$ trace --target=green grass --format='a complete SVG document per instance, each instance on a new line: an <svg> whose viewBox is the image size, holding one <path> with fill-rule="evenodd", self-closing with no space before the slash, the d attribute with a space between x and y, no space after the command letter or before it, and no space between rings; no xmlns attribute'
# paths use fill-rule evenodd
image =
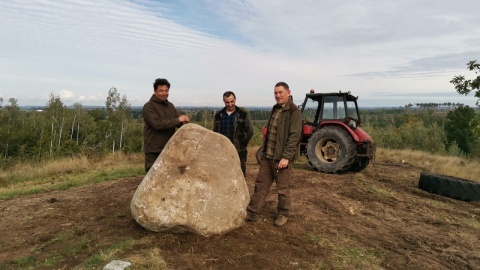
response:
<svg viewBox="0 0 480 270"><path fill-rule="evenodd" d="M62 250L59 255L63 254L68 255L74 254L86 249L89 245L90 241L86 236L78 237L76 230L70 229L72 230L63 231L57 236L56 236L37 248L33 251L39 253L51 246L65 242L69 243L73 242L76 244L72 246L67 250Z"/></svg>
<svg viewBox="0 0 480 270"><path fill-rule="evenodd" d="M370 192L371 193L385 197L394 197L394 192L393 192L382 187L371 183L368 183L365 179L365 175L361 173L358 173L353 176L353 178L356 184L357 183L359 187L364 189Z"/></svg>
<svg viewBox="0 0 480 270"><path fill-rule="evenodd" d="M49 240L43 244L32 249L31 254L27 257L30 260L23 262L22 269L23 267L34 269L38 267L48 268L53 267L75 255L86 251L90 244L90 240L85 236L78 239L77 232L74 230L69 230L63 232ZM59 249L59 252L50 257L47 258L42 261L38 261L37 257L43 252L50 247L57 245L55 244L63 245L64 242L70 246L66 249ZM19 264L15 262L20 259L16 259L9 264Z"/></svg>
<svg viewBox="0 0 480 270"><path fill-rule="evenodd" d="M33 256L29 255L29 256L22 257L20 258L16 258L12 260L8 263L8 266L4 268L0 268L1 269L35 269L34 264L35 264L35 260Z"/></svg>
<svg viewBox="0 0 480 270"><path fill-rule="evenodd" d="M369 191L376 194L388 197L392 197L392 192L388 190L382 188L376 185L372 184L371 184L367 186L368 191Z"/></svg>
<svg viewBox="0 0 480 270"><path fill-rule="evenodd" d="M448 209L453 210L453 206L444 202L436 200L431 200L427 201L427 204L435 208L444 209Z"/></svg>
<svg viewBox="0 0 480 270"><path fill-rule="evenodd" d="M34 247L29 255L24 257L12 259L5 268L0 267L0 269L23 269L51 268L53 269L70 258L80 254L88 252L91 250L100 250L86 259L82 264L74 269L102 269L109 261L116 259L114 254L126 250L131 250L136 241L131 239L123 239L105 248L102 248L102 243L98 244L98 246L91 246L91 241L86 235L79 238L75 230L68 230L57 235L42 245ZM56 248L57 252L45 259L40 260L39 256L44 252L50 248L54 248L57 245L64 246L68 244L68 248L60 249Z"/></svg>
<svg viewBox="0 0 480 270"><path fill-rule="evenodd" d="M380 264L384 255L382 251L364 246L351 237L341 237L339 234L333 241L310 232L305 235L305 237L308 241L326 248L331 251L332 263L334 269L381 269ZM315 266L319 269L330 269L330 267L326 266L323 261L318 261Z"/></svg>
<svg viewBox="0 0 480 270"><path fill-rule="evenodd" d="M136 241L132 239L124 239L105 248L96 253L84 260L83 264L74 269L100 269L104 266L109 262L115 259L115 254L124 250L131 250L136 243Z"/></svg>

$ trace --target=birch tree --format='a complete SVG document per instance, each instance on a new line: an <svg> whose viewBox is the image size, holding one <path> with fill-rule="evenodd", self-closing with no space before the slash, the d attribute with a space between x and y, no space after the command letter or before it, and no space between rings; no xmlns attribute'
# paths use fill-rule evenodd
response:
<svg viewBox="0 0 480 270"><path fill-rule="evenodd" d="M132 120L131 113L131 107L127 99L126 95L123 95L118 108L119 117L121 118L121 125L119 143L120 141L119 146L121 148L123 147L124 137L126 133L126 129L128 122Z"/></svg>
<svg viewBox="0 0 480 270"><path fill-rule="evenodd" d="M107 118L109 128L106 134L106 139L110 139L111 148L114 153L118 142L118 149L121 149L123 147L124 137L126 132L127 122L132 119L131 114L131 108L126 96L127 95L123 95L120 99L120 94L115 87L111 87L108 93L106 104Z"/></svg>
<svg viewBox="0 0 480 270"><path fill-rule="evenodd" d="M60 99L60 97L51 93L50 96L49 101L45 110L46 121L50 121L50 146L49 151L51 157L55 151L60 149L64 122L65 117L67 109L66 108Z"/></svg>
<svg viewBox="0 0 480 270"><path fill-rule="evenodd" d="M18 118L18 117L20 113L20 109L15 98L11 98L8 100L9 104L5 107L4 122L6 127L3 135L2 135L4 142L3 141L4 151L4 155L3 155L5 159L10 155L9 150L10 152L10 144L13 137L11 135L13 127L17 126Z"/></svg>
<svg viewBox="0 0 480 270"><path fill-rule="evenodd" d="M120 100L120 95L115 87L111 87L108 93L106 105L108 128L106 131L105 138L108 142L110 140L111 145L112 149L112 152L115 152L115 140L116 136L113 134L117 132L117 128L119 121L117 112Z"/></svg>

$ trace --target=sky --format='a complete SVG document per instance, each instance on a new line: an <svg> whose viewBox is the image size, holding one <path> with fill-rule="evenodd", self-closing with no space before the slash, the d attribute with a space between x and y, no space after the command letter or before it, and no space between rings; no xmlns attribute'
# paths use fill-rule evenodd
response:
<svg viewBox="0 0 480 270"><path fill-rule="evenodd" d="M472 95L462 96L457 93L450 81L455 75L464 75L467 79L477 77L474 72L467 70L467 62L480 59L480 28L478 22L479 0L298 0L175 0L158 1L148 0L0 0L0 97L6 106L10 98L16 98L18 106L45 106L51 95L58 96L66 106L79 103L85 106L104 106L109 90L113 87L134 106L143 106L153 94L153 83L156 78L167 78L171 84L169 100L177 106L223 106L222 95L224 91L234 91L237 97L237 105L245 107L270 106L275 103L273 92L274 86L279 80L288 83L295 102L299 104L310 89L320 92L349 91L359 98L359 105L365 107L397 107L412 103L439 102L456 102L474 106L477 99Z"/></svg>

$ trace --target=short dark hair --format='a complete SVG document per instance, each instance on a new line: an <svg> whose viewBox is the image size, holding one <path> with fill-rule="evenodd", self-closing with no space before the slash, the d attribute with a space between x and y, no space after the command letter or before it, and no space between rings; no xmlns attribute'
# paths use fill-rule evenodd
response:
<svg viewBox="0 0 480 270"><path fill-rule="evenodd" d="M169 88L168 89L170 88L170 84L167 79L161 78L157 78L154 83L153 85L154 89L155 92L159 85L160 86L165 85Z"/></svg>
<svg viewBox="0 0 480 270"><path fill-rule="evenodd" d="M231 91L226 91L225 93L224 91L223 97L226 98L232 95L233 95L235 99L236 99L236 98L235 94Z"/></svg>
<svg viewBox="0 0 480 270"><path fill-rule="evenodd" d="M277 87L283 86L286 90L289 90L289 87L287 83L283 82L279 82L274 86Z"/></svg>

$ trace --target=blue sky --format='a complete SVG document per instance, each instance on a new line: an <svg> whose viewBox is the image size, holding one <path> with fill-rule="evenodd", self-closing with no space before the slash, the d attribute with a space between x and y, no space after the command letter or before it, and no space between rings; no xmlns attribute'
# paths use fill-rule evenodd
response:
<svg viewBox="0 0 480 270"><path fill-rule="evenodd" d="M472 78L476 75L465 68L469 60L480 60L480 28L478 24L479 0L403 0L358 0L354 1L314 0L288 1L284 0L162 1L140 0L129 1L117 0L90 1L84 0L48 0L16 1L0 1L0 96L6 106L9 98L15 98L20 106L35 105L46 105L50 94L58 95L67 106L79 101L84 105L105 105L108 90L113 86L135 106L142 106L152 95L154 78L167 78L172 85L169 99L177 106L222 106L222 92L229 90L235 92L239 106L269 106L274 103L273 86L277 81L285 81L290 85L295 101L300 102L305 93L314 88L318 92L349 91L358 96L360 105L369 107L402 106L409 103L432 102L459 102L473 106L476 100L472 95L465 97L457 94L449 82L456 74Z"/></svg>

